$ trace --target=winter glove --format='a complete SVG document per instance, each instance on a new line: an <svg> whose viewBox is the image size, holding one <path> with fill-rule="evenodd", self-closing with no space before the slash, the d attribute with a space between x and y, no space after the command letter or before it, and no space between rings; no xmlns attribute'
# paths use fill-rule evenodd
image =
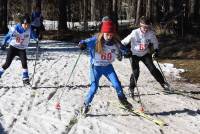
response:
<svg viewBox="0 0 200 134"><path fill-rule="evenodd" d="M155 49L154 53L153 54L153 58L158 58L159 56L159 49Z"/></svg>
<svg viewBox="0 0 200 134"><path fill-rule="evenodd" d="M149 49L149 53L153 55L153 54L155 51L153 47L153 43L149 43L148 47Z"/></svg>
<svg viewBox="0 0 200 134"><path fill-rule="evenodd" d="M6 44L2 44L4 45L1 45L1 50L5 50L6 48Z"/></svg>
<svg viewBox="0 0 200 134"><path fill-rule="evenodd" d="M123 54L124 58L130 58L132 55L132 53L130 49L130 46L127 46L121 45L120 49L122 52L122 56Z"/></svg>
<svg viewBox="0 0 200 134"><path fill-rule="evenodd" d="M130 58L132 55L132 54L131 50L127 50L124 54L125 59L126 58Z"/></svg>
<svg viewBox="0 0 200 134"><path fill-rule="evenodd" d="M117 57L116 57L120 62L122 59L122 52L119 50L117 54Z"/></svg>
<svg viewBox="0 0 200 134"><path fill-rule="evenodd" d="M86 44L84 41L80 41L78 45L81 50L85 50L87 45Z"/></svg>

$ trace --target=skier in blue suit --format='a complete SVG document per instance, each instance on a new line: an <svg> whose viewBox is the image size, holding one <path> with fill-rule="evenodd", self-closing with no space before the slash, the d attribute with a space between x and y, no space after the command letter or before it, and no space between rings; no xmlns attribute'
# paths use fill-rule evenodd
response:
<svg viewBox="0 0 200 134"><path fill-rule="evenodd" d="M20 23L18 23L14 26L10 28L10 30L6 36L5 37L2 43L1 49L5 49L5 44L9 43L9 48L7 54L6 62L0 67L0 79L4 72L10 65L15 56L19 56L22 63L23 72L22 75L23 83L26 84L30 84L29 79L27 61L26 50L28 47L28 43L29 45L30 38L32 38L37 41L38 41L37 37L36 36L32 31L31 33L30 25L31 21L29 16L26 13L24 16L19 18L20 19Z"/></svg>
<svg viewBox="0 0 200 134"><path fill-rule="evenodd" d="M99 80L103 74L109 81L110 81L115 89L116 89L117 95L121 104L130 109L132 108L132 106L127 100L123 92L121 84L116 74L112 65L112 63L117 57L120 61L121 59L121 53L119 47L120 49L120 43L118 43L118 40L116 34L116 28L112 21L110 20L105 20L107 21L103 21L101 27L101 31L98 35L88 39L80 41L79 44L80 49L84 50L84 49L88 48L89 49L90 61L90 84L91 84L89 92L85 98L83 112L86 114L89 110L89 106L92 101L94 96L97 91L99 84Z"/></svg>

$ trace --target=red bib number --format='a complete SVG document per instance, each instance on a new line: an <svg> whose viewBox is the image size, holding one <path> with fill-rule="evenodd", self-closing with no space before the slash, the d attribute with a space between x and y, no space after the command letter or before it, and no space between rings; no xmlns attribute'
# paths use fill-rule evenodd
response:
<svg viewBox="0 0 200 134"><path fill-rule="evenodd" d="M112 53L111 52L109 53L102 53L101 56L101 60L111 60L112 58Z"/></svg>
<svg viewBox="0 0 200 134"><path fill-rule="evenodd" d="M146 48L146 44L142 43L139 45L139 49L142 50L144 50Z"/></svg>

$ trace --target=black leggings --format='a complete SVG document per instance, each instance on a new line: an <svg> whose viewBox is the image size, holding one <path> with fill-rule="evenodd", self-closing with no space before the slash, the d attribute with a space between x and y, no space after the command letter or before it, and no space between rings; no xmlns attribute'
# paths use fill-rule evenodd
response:
<svg viewBox="0 0 200 134"><path fill-rule="evenodd" d="M161 85L165 83L164 79L161 73L155 66L153 63L153 60L151 55L149 54L147 54L145 55L141 57L140 57L133 55L131 58L131 66L134 74L131 75L130 82L130 89L134 89L135 88L134 75L137 82L139 76L140 70L139 65L139 61L141 61L146 65L148 69L154 77Z"/></svg>
<svg viewBox="0 0 200 134"><path fill-rule="evenodd" d="M27 61L26 50L24 49L18 49L12 46L10 46L8 50L7 55L6 61L3 65L2 68L5 70L9 67L12 62L12 60L13 60L15 56L19 56L20 60L21 60L23 69L27 69L28 68L27 65Z"/></svg>

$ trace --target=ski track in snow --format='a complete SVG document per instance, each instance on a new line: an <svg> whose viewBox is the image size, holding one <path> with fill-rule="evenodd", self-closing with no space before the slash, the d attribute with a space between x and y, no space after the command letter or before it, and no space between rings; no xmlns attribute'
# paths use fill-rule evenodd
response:
<svg viewBox="0 0 200 134"><path fill-rule="evenodd" d="M21 78L21 63L19 59L15 58L10 67L6 71L0 80L0 121L2 128L0 128L0 132L6 132L10 134L95 134L130 134L134 133L141 134L200 134L200 98L191 98L191 92L199 94L200 85L195 85L184 83L176 82L173 73L173 69L169 74L165 69L163 65L162 67L169 81L176 90L181 91L189 91L182 94L166 94L162 92L163 90L161 87L150 74L146 67L141 62L140 76L138 80L138 86L141 96L142 101L145 107L145 111L154 117L164 120L169 126L160 127L145 119L134 115L128 112L123 110L118 107L119 103L114 89L106 78L102 77L100 81L100 87L98 90L92 103L91 110L86 118L76 116L76 110L79 110L83 103L84 97L87 93L89 89L89 58L86 53L82 54L80 59L68 84L66 86L66 83L80 51L76 48L70 45L61 45L64 49L59 49L60 46L54 43L43 42L39 51L39 60L37 60L36 68L36 72L34 77L33 86L38 88L36 91L31 91L29 87L24 87ZM113 65L122 84L124 91L128 98L135 108L139 108L141 106L130 98L128 88L131 70L128 58L121 61L115 61ZM28 64L30 76L31 77L34 69L35 49L28 49ZM62 90L64 91L63 96L60 101L61 106L61 110L55 109L55 104L58 96ZM4 63L6 55L6 53L1 51L0 60L1 58L0 64ZM55 95L48 101L47 97L56 90L58 89ZM48 49L48 47L53 47L52 49ZM167 68L168 72L171 69Z"/></svg>

